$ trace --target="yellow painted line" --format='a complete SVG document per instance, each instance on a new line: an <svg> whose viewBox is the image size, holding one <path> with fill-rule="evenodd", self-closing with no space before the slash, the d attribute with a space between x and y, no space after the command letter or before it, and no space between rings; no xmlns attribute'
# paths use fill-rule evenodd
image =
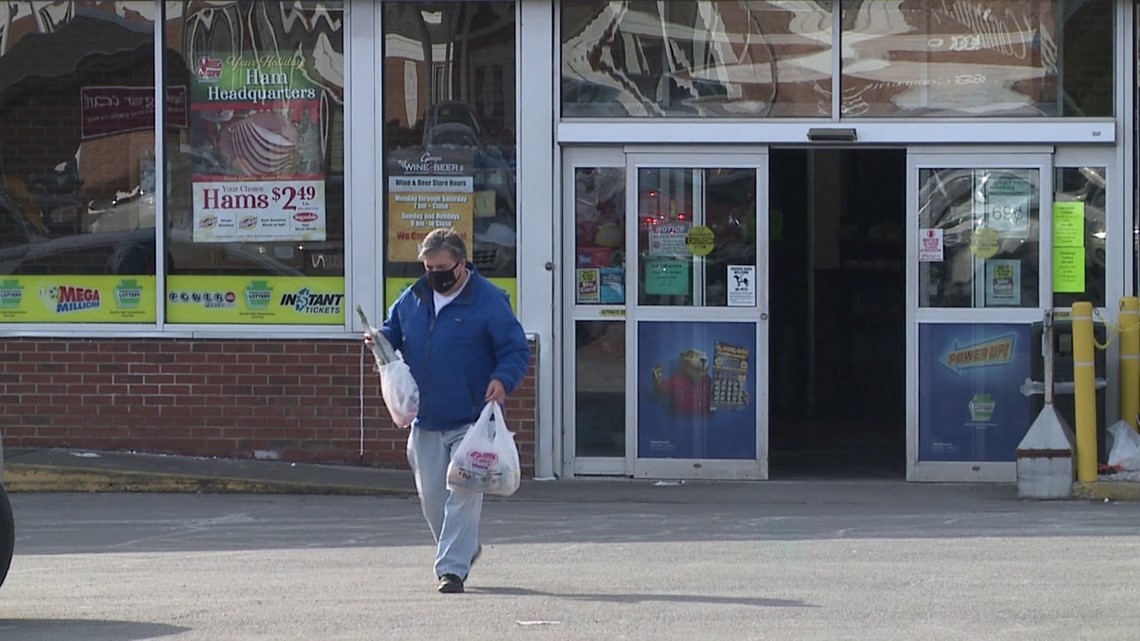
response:
<svg viewBox="0 0 1140 641"><path fill-rule="evenodd" d="M8 463L4 470L4 483L8 492L98 492L219 493L314 494L339 495L414 495L414 491L402 488L389 488L273 480L257 480L223 477L204 477L188 475L42 466Z"/></svg>

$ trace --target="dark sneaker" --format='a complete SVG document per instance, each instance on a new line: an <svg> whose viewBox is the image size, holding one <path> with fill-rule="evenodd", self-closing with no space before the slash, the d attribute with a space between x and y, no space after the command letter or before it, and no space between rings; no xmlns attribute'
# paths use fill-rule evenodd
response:
<svg viewBox="0 0 1140 641"><path fill-rule="evenodd" d="M464 582L462 578L454 574L449 573L439 577L440 582L437 590L442 593L464 593Z"/></svg>

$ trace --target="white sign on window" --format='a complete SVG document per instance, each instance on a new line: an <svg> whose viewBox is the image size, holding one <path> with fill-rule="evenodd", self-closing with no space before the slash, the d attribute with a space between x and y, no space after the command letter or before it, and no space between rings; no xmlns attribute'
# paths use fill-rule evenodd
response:
<svg viewBox="0 0 1140 641"><path fill-rule="evenodd" d="M1020 176L998 173L993 173L985 183L985 204L986 226L996 231L1003 238L1029 239L1030 235L1030 197L1031 189L1028 181Z"/></svg>
<svg viewBox="0 0 1140 641"><path fill-rule="evenodd" d="M728 265L728 286L727 305L731 307L756 307L756 267L749 265Z"/></svg>
<svg viewBox="0 0 1140 641"><path fill-rule="evenodd" d="M942 262L944 259L944 235L942 229L928 229L920 229L919 256L919 262Z"/></svg>
<svg viewBox="0 0 1140 641"><path fill-rule="evenodd" d="M649 256L688 256L686 241L690 227L684 223L660 223L652 226L649 232Z"/></svg>

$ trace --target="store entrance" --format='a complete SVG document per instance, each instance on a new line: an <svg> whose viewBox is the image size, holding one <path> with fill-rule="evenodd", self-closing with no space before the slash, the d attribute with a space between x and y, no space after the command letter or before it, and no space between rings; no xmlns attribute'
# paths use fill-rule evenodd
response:
<svg viewBox="0 0 1140 641"><path fill-rule="evenodd" d="M771 149L770 154L770 223L769 478L904 478L906 470L905 380L906 372L905 304L906 154L905 149Z"/></svg>

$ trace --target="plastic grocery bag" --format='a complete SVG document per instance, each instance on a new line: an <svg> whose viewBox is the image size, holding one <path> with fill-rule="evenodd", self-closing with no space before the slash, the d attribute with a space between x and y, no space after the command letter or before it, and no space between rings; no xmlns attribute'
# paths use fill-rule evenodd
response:
<svg viewBox="0 0 1140 641"><path fill-rule="evenodd" d="M380 377L382 397L396 426L407 427L411 425L418 413L419 390L417 384L399 350L394 350L383 334L371 326L361 306L357 305L356 310L372 339L372 351L374 356L376 369Z"/></svg>
<svg viewBox="0 0 1140 641"><path fill-rule="evenodd" d="M508 496L514 493L520 485L521 474L518 451L514 439L514 434L507 429L499 402L488 402L455 451L448 466L447 489Z"/></svg>
<svg viewBox="0 0 1140 641"><path fill-rule="evenodd" d="M1107 431L1113 437L1107 462L1110 467L1117 467L1122 471L1140 471L1140 435L1132 428L1128 422L1121 420L1109 427Z"/></svg>
<svg viewBox="0 0 1140 641"><path fill-rule="evenodd" d="M411 425L418 413L419 390L407 364L402 358L400 352L396 350L396 360L386 363L377 365L380 377L382 397L396 426L401 427L407 427ZM384 340L381 334L380 340Z"/></svg>

